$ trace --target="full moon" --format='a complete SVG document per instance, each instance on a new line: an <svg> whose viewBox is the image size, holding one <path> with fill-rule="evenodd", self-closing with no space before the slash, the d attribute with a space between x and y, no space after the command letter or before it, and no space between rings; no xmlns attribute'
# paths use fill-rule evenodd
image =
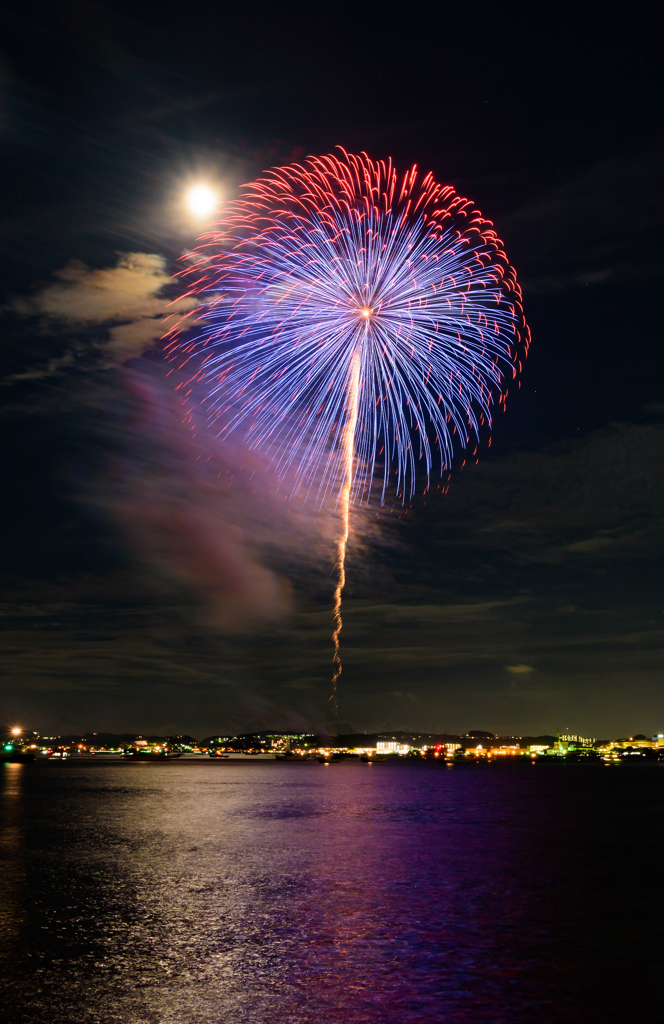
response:
<svg viewBox="0 0 664 1024"><path fill-rule="evenodd" d="M186 204L189 211L195 218L205 218L213 212L218 204L219 198L218 192L206 184L200 184L190 188L186 194Z"/></svg>

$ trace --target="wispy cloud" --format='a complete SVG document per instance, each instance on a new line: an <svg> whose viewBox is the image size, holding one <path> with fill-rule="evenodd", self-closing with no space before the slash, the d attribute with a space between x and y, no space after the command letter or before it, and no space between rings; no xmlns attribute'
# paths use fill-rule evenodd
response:
<svg viewBox="0 0 664 1024"><path fill-rule="evenodd" d="M484 550L516 564L564 563L572 559L609 563L662 551L664 534L664 480L658 468L664 460L664 423L659 419L653 422L616 424L573 441L561 443L538 452L521 452L482 462L457 480L443 501L446 524L445 544L460 544L465 551Z"/></svg>
<svg viewBox="0 0 664 1024"><path fill-rule="evenodd" d="M54 274L55 281L40 288L33 295L16 297L5 308L5 312L33 322L43 331L95 332L84 340L74 338L65 354L11 376L10 381L43 379L59 372L94 351L106 364L122 363L143 353L176 322L186 316L197 304L195 298L175 299L168 292L175 284L167 271L163 257L147 253L122 254L113 268L92 269L75 260Z"/></svg>
<svg viewBox="0 0 664 1024"><path fill-rule="evenodd" d="M619 280L650 277L664 273L664 264L657 244L664 221L660 201L664 154L661 147L650 148L602 160L576 173L503 219L501 223L512 259L522 270L522 284L526 290L544 293L599 283L611 279Z"/></svg>

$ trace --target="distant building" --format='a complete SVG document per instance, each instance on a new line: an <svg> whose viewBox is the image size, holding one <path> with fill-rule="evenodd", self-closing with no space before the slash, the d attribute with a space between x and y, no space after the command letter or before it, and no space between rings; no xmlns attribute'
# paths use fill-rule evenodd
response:
<svg viewBox="0 0 664 1024"><path fill-rule="evenodd" d="M596 740L596 738L584 737L577 735L560 735L560 740L568 744L573 744L576 746L585 746L592 747Z"/></svg>

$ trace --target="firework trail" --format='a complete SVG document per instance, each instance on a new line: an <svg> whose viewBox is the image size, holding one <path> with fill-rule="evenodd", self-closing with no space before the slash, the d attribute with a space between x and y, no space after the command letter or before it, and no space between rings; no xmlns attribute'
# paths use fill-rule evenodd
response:
<svg viewBox="0 0 664 1024"><path fill-rule="evenodd" d="M174 327L168 348L181 367L193 360L186 398L198 381L206 385L208 414L221 438L240 429L247 443L269 454L281 479L289 479L292 492L322 501L332 493L342 516L342 531L337 550L337 586L334 599L334 688L341 670L339 640L350 507L370 499L374 477L380 477L380 501L391 484L402 503L413 495L420 462L428 490L434 461L443 473L451 465L455 449L478 445L482 428L491 429L493 405L505 406L508 385L521 369L530 342L516 277L492 226L469 201L413 167L400 176L390 161L375 161L340 150L340 154L306 159L305 163L276 168L248 186L201 238L181 276L201 302L199 334L184 341Z"/></svg>
<svg viewBox="0 0 664 1024"><path fill-rule="evenodd" d="M343 531L338 543L336 568L338 576L334 595L333 612L334 631L332 635L334 668L332 680L332 690L331 701L336 715L337 709L337 682L342 670L340 654L340 634L342 627L341 604L342 592L345 585L345 557L349 531L350 497L353 478L354 454L355 447L354 440L357 421L361 362L360 357L360 350L356 349L353 356L348 387L348 413L346 426L343 438L344 478L339 499L343 527Z"/></svg>

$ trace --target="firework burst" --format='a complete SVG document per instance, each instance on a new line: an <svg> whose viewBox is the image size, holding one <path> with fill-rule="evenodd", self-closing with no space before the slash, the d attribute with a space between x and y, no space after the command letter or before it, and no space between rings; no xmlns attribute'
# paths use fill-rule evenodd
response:
<svg viewBox="0 0 664 1024"><path fill-rule="evenodd" d="M339 584L335 598L335 656L337 660L349 510L353 502L369 501L375 477L383 501L390 482L401 501L413 495L419 469L427 487L434 467L443 472L451 466L455 447L477 446L483 428L490 430L494 405L504 405L509 385L519 372L530 341L516 278L493 227L468 200L413 168L399 176L392 163L341 152L274 169L248 186L201 238L182 275L190 291L202 300L200 332L183 343L176 331L169 344L175 358L194 359L189 385L204 381L209 415L221 437L239 430L248 444L267 453L281 478L288 478L292 489L320 500L333 493L345 524L338 554Z"/></svg>

